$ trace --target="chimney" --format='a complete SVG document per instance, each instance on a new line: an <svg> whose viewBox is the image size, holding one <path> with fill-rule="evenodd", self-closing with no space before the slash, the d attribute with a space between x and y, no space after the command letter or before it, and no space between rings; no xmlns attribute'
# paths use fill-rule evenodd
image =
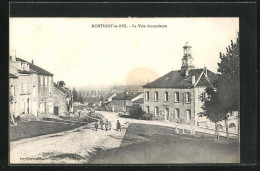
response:
<svg viewBox="0 0 260 171"><path fill-rule="evenodd" d="M31 63L34 64L34 63L33 59Z"/></svg>
<svg viewBox="0 0 260 171"><path fill-rule="evenodd" d="M204 72L207 77L207 69L208 68L204 67Z"/></svg>
<svg viewBox="0 0 260 171"><path fill-rule="evenodd" d="M10 54L11 58L12 61L16 61L16 50L11 50Z"/></svg>
<svg viewBox="0 0 260 171"><path fill-rule="evenodd" d="M192 76L192 83L194 86L195 82L195 76Z"/></svg>

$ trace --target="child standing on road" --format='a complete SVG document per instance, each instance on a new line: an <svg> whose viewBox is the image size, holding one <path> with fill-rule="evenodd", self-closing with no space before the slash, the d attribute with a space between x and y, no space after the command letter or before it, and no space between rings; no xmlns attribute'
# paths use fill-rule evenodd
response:
<svg viewBox="0 0 260 171"><path fill-rule="evenodd" d="M108 129L108 120L106 120L105 125L106 132Z"/></svg>
<svg viewBox="0 0 260 171"><path fill-rule="evenodd" d="M117 121L117 129L116 129L118 132L119 128L121 133L121 125L118 119Z"/></svg>
<svg viewBox="0 0 260 171"><path fill-rule="evenodd" d="M101 130L103 130L103 120L101 118L100 121Z"/></svg>
<svg viewBox="0 0 260 171"><path fill-rule="evenodd" d="M98 122L96 120L94 126L97 132L98 125Z"/></svg>
<svg viewBox="0 0 260 171"><path fill-rule="evenodd" d="M112 125L110 121L108 124L108 129L111 130L112 129Z"/></svg>

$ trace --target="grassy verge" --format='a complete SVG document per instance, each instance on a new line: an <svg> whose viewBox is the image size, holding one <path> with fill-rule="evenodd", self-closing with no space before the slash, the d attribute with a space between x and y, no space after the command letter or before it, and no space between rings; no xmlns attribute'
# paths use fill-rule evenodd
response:
<svg viewBox="0 0 260 171"><path fill-rule="evenodd" d="M93 119L87 119L81 118L77 120L72 118L72 119L67 118L63 120L52 119L50 118L46 118L42 120L44 121L31 121L18 123L18 125L16 126L11 126L9 130L10 134L10 141L14 141L26 138L29 138L44 135L61 132L71 130L78 127L85 125L88 123L93 122Z"/></svg>
<svg viewBox="0 0 260 171"><path fill-rule="evenodd" d="M182 163L235 163L239 162L239 145L236 140L232 140L228 141L223 138L219 141L215 141L214 137L205 135L201 136L196 136L176 134L174 129L166 127L152 125L134 124L130 124L119 148L104 150L98 149L95 154L92 154L89 160L90 163L110 164L158 164L163 163L167 164ZM224 141L226 143L220 143Z"/></svg>

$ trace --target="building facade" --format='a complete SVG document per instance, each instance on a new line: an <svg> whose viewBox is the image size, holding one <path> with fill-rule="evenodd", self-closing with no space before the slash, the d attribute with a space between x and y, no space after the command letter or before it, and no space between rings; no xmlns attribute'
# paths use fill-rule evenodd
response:
<svg viewBox="0 0 260 171"><path fill-rule="evenodd" d="M200 123L208 120L204 117L199 117L198 114L202 111L201 107L203 103L203 98L200 101L200 97L206 97L205 96L205 88L213 83L216 78L216 74L210 71L206 68L196 69L193 63L193 58L191 54L191 47L186 43L183 48L184 50L184 54L182 60L182 66L180 70L172 71L165 75L159 78L154 81L143 86L144 90L144 109L146 113L153 114L153 118L159 120L168 120L172 122L199 126Z"/></svg>
<svg viewBox="0 0 260 171"><path fill-rule="evenodd" d="M48 113L53 114L53 95L52 90L53 78L53 74L33 64L33 60L31 63L24 60L15 56L10 56L9 67L10 75L13 75L17 77L16 81L10 76L10 90L15 93L15 98L14 107L10 104L10 111L12 111L15 116L20 116L18 115L24 114L38 116L43 115Z"/></svg>
<svg viewBox="0 0 260 171"><path fill-rule="evenodd" d="M132 93L125 92L117 94L117 96L113 97L111 102L109 104L110 109L111 107L111 111L120 112L129 112L131 107L133 103L133 101L135 101L141 98L143 98L143 94L142 92L138 92Z"/></svg>
<svg viewBox="0 0 260 171"><path fill-rule="evenodd" d="M54 110L54 114L57 115L64 116L68 116L70 112L73 112L73 96L71 91L65 87L65 85L64 81L60 81L58 82L53 84L53 96L54 102L53 100Z"/></svg>

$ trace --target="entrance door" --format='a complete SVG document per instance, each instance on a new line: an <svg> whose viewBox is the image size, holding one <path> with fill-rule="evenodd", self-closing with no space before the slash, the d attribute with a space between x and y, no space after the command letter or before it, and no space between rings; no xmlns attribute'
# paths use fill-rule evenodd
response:
<svg viewBox="0 0 260 171"><path fill-rule="evenodd" d="M31 113L30 112L29 105L30 105L29 100L28 98L27 100L27 114Z"/></svg>
<svg viewBox="0 0 260 171"><path fill-rule="evenodd" d="M165 108L165 119L168 120L169 120L169 108Z"/></svg>
<svg viewBox="0 0 260 171"><path fill-rule="evenodd" d="M59 111L58 106L54 106L54 114L57 115L59 114Z"/></svg>

